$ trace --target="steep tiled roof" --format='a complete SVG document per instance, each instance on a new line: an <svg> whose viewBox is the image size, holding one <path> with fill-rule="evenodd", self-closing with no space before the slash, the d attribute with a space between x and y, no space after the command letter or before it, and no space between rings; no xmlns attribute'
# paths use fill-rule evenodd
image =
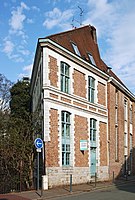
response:
<svg viewBox="0 0 135 200"><path fill-rule="evenodd" d="M108 72L108 67L103 61L100 56L99 50L96 37L96 31L95 27L89 25L73 29L69 31L63 32L46 37L47 38L48 38L67 49L73 53L75 53L73 47L72 48L72 43L76 44L79 50L80 54L82 58L89 62L88 52L89 53L91 53L95 61L97 67L104 72L108 74L108 73L118 81L123 85L124 85L120 79L116 76L112 70L111 70Z"/></svg>

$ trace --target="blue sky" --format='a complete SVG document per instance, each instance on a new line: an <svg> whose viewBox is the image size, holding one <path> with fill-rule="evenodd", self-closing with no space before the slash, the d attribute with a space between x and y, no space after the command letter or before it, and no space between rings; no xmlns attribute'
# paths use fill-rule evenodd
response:
<svg viewBox="0 0 135 200"><path fill-rule="evenodd" d="M108 66L112 67L113 70L132 92L135 94L135 22L135 0L73 0L21 0L0 0L0 66L0 73L4 74L11 81L15 82L23 76L30 75L38 38L41 37L67 30L72 29L72 26L79 27L81 21L83 25L94 25L97 30L98 42L101 56ZM80 21L80 16L81 9L84 10Z"/></svg>

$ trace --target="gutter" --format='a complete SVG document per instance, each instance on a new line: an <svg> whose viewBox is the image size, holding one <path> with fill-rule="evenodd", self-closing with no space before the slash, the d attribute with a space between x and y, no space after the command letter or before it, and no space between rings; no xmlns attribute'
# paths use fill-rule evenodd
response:
<svg viewBox="0 0 135 200"><path fill-rule="evenodd" d="M119 88L120 88L120 90L128 96L135 101L135 95L131 92L125 87L115 79L113 77L109 77L108 82L108 83L112 82L113 84Z"/></svg>

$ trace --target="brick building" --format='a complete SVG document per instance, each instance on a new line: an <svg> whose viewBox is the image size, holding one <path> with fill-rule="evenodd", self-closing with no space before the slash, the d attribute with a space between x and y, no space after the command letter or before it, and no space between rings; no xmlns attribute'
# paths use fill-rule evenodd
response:
<svg viewBox="0 0 135 200"><path fill-rule="evenodd" d="M69 183L69 175L72 174L74 184L78 183L89 182L97 172L98 180L106 180L112 177L113 172L116 177L123 173L128 172L130 174L134 174L134 158L135 136L135 121L134 117L135 103L135 97L126 87L122 82L105 63L101 59L98 47L95 28L90 25L46 37L38 40L31 80L32 111L38 113L42 122L42 132L41 136L44 141L44 146L42 153L44 168L44 174L48 181L49 186L61 185Z"/></svg>

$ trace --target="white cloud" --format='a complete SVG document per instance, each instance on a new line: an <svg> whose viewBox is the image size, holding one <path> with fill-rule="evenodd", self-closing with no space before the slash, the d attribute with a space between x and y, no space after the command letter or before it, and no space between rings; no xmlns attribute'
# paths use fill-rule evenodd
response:
<svg viewBox="0 0 135 200"><path fill-rule="evenodd" d="M9 40L4 39L6 40L4 40L4 45L3 52L7 54L9 56L10 56L14 49L15 45Z"/></svg>
<svg viewBox="0 0 135 200"><path fill-rule="evenodd" d="M26 72L31 73L33 64L32 64L25 66L23 69L23 71L28 71Z"/></svg>
<svg viewBox="0 0 135 200"><path fill-rule="evenodd" d="M62 12L61 10L55 7L53 10L46 13L47 19L44 21L43 26L44 26L48 29L51 29L56 26L59 27L63 27L67 25L68 23L69 25L68 21L73 15L73 10L71 9L66 10Z"/></svg>
<svg viewBox="0 0 135 200"><path fill-rule="evenodd" d="M84 20L83 24L89 24L93 25L98 29L99 37L103 37L102 36L106 31L107 33L111 31L110 29L116 22L117 15L115 11L116 7L115 2L113 5L113 2L109 3L109 1L105 0L96 0L98 1L92 0L88 0L87 7L88 11L86 15L86 19Z"/></svg>
<svg viewBox="0 0 135 200"><path fill-rule="evenodd" d="M29 19L28 17L27 22L29 24L33 24L34 23L33 19Z"/></svg>
<svg viewBox="0 0 135 200"><path fill-rule="evenodd" d="M23 29L23 25L25 18L26 20L26 16L27 15L23 14L23 10L29 10L29 8L25 3L21 2L21 5L15 9L11 12L12 15L10 21L9 19L9 24L11 28L10 32L17 33L15 32L22 31Z"/></svg>
<svg viewBox="0 0 135 200"><path fill-rule="evenodd" d="M18 52L25 56L30 55L30 54L29 50L25 49L18 49Z"/></svg>
<svg viewBox="0 0 135 200"><path fill-rule="evenodd" d="M98 38L103 49L100 49L101 54L103 55L102 58L108 66L111 66L113 70L126 85L129 88L133 89L132 85L134 80L135 74L134 75L135 67L135 27L133 23L135 20L135 14L134 10L135 6L135 1L133 0L128 1L126 0L120 1L122 0L115 0L111 1L107 0L87 0L87 8L88 12L87 12L85 20L84 19L83 24L90 24L95 26L98 34ZM135 88L134 91L135 94Z"/></svg>
<svg viewBox="0 0 135 200"><path fill-rule="evenodd" d="M32 9L36 11L40 12L40 8L39 8L36 6L32 6Z"/></svg>
<svg viewBox="0 0 135 200"><path fill-rule="evenodd" d="M53 5L54 6L60 2L62 0L48 0L48 3Z"/></svg>
<svg viewBox="0 0 135 200"><path fill-rule="evenodd" d="M2 52L4 52L8 57L10 59L16 62L24 62L24 56L28 56L30 53L26 48L28 36L25 33L24 28L24 24L25 20L27 23L32 23L32 20L28 18L27 20L27 18L25 14L24 15L24 10L28 10L30 9L25 3L21 2L19 7L14 7L12 12L11 13L11 17L9 20L9 26L10 24L8 36L3 40L3 48Z"/></svg>
<svg viewBox="0 0 135 200"><path fill-rule="evenodd" d="M20 73L19 76L19 78L22 78L26 76L31 77L32 70L33 64L28 65L23 67L23 72L25 73Z"/></svg>
<svg viewBox="0 0 135 200"><path fill-rule="evenodd" d="M24 56L26 56L30 55L30 54L29 50L25 49L24 50L24 46L18 45L17 45L10 40L9 37L6 37L3 41L3 48L2 52L4 52L7 56L8 58L16 62L24 62Z"/></svg>

